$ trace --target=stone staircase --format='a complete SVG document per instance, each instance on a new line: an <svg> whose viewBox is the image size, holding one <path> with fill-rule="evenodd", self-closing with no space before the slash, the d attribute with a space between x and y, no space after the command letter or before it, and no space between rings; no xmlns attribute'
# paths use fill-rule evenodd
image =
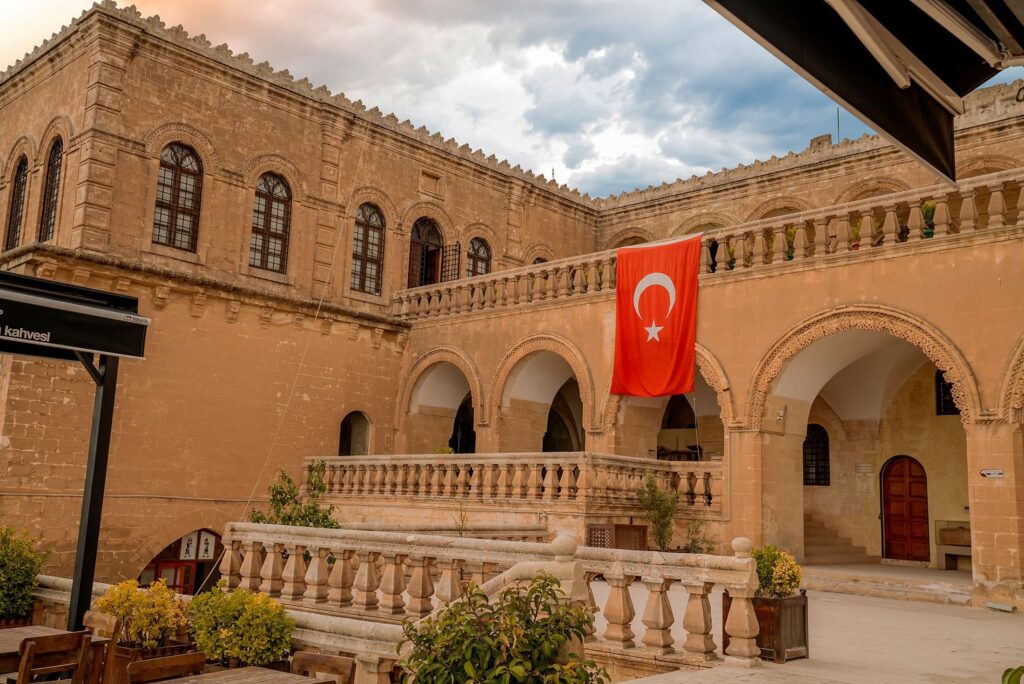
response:
<svg viewBox="0 0 1024 684"><path fill-rule="evenodd" d="M865 547L854 546L851 539L839 536L838 532L829 528L822 522L816 519L810 514L805 513L804 543L805 547L805 565L836 565L878 563L880 558L867 555Z"/></svg>

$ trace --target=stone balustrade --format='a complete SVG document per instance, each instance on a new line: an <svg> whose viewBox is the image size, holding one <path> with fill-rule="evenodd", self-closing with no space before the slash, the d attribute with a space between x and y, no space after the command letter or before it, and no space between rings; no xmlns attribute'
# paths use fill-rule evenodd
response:
<svg viewBox="0 0 1024 684"><path fill-rule="evenodd" d="M679 491L682 514L715 514L721 511L722 483L721 461L668 461L586 452L561 452L557 453L387 455L363 457L338 457L323 459L326 464L327 497L395 497L419 499L451 499L472 501L556 504L569 502L621 507L636 507L636 493L648 474L654 475L662 488ZM306 459L307 469L314 459Z"/></svg>
<svg viewBox="0 0 1024 684"><path fill-rule="evenodd" d="M588 653L622 653L639 645L636 658L676 658L677 665L716 659L709 594L716 585L726 588L734 600L725 629L731 638L727 655L749 662L756 657L757 624L750 601L757 587L756 567L750 556L751 541L741 538L733 541L734 556L662 553L578 547L572 538L560 537L552 543L508 542L439 536L337 529L319 529L231 522L222 537L225 550L220 569L229 589L242 588L269 594L295 609L382 623L421 619L459 598L470 580L482 585L519 566L540 567L536 563L573 561L581 566L591 611L602 616L606 626L588 639ZM643 634L638 639L631 626L637 611L629 587L638 581L647 593L642 609ZM598 575L609 585L604 606L597 605L592 588ZM686 588L685 605L674 606L668 590L675 582ZM682 643L674 643L671 630L679 614L686 636Z"/></svg>
<svg viewBox="0 0 1024 684"><path fill-rule="evenodd" d="M797 267L807 261L830 265L928 246L968 239L973 235L1017 227L1024 205L1024 177L1019 169L963 180L955 190L947 185L937 185L705 231L702 238L701 280L762 274L764 270ZM615 290L616 252L611 250L400 291L394 296L392 314L404 320L429 319L489 310L598 296Z"/></svg>

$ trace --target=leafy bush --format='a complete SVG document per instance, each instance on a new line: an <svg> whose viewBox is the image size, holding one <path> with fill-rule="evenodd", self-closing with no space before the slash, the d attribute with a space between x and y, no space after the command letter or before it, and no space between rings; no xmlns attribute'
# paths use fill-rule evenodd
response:
<svg viewBox="0 0 1024 684"><path fill-rule="evenodd" d="M130 647L149 649L164 645L166 640L183 630L187 625L187 610L184 602L162 579L155 582L147 589L140 589L136 580L131 579L112 586L94 604L95 610L120 618L122 629L118 643Z"/></svg>
<svg viewBox="0 0 1024 684"><path fill-rule="evenodd" d="M211 661L227 662L236 659L242 664L258 666L278 661L286 657L290 651L292 634L295 624L281 604L266 595L244 590L234 590L228 594L224 592L225 581L221 580L215 589L194 597L191 607L191 619L194 639L198 648Z"/></svg>
<svg viewBox="0 0 1024 684"><path fill-rule="evenodd" d="M716 540L704 533L703 529L705 521L699 518L693 518L688 521L686 535L687 533L687 539L681 549L684 553L707 554L712 552L717 545Z"/></svg>
<svg viewBox="0 0 1024 684"><path fill-rule="evenodd" d="M298 486L285 470L279 468L274 482L269 485L269 514L254 509L250 513L249 518L251 522L258 523L323 528L338 528L338 524L332 517L334 506L320 504L320 499L326 491L324 476L327 464L321 460L314 460L309 467L309 480L304 498Z"/></svg>
<svg viewBox="0 0 1024 684"><path fill-rule="evenodd" d="M452 603L446 610L417 624L406 622L404 628L407 643L412 643L412 652L402 663L404 682L462 684L505 684L513 682L528 682L532 684L595 684L608 681L607 673L592 662L581 660L577 654L565 655L571 640L582 640L594 619L584 605L566 603L557 578L542 575L529 582L520 582L505 589L491 602L475 584L471 584L462 600Z"/></svg>
<svg viewBox="0 0 1024 684"><path fill-rule="evenodd" d="M1022 680L1024 680L1024 666L1014 668L1010 668L1004 671L1001 680L1002 684L1021 684Z"/></svg>
<svg viewBox="0 0 1024 684"><path fill-rule="evenodd" d="M678 492L661 490L658 486L656 478L652 475L647 475L637 495L639 504L644 510L645 518L650 522L655 542L659 549L663 551L668 550L673 534L675 513L678 506L679 498Z"/></svg>
<svg viewBox="0 0 1024 684"><path fill-rule="evenodd" d="M33 595L38 585L38 576L42 566L49 554L45 551L35 550L39 540L30 536L27 532L17 533L14 529L0 526L0 618L18 618L26 616L30 612L34 599Z"/></svg>
<svg viewBox="0 0 1024 684"><path fill-rule="evenodd" d="M752 555L756 562L759 585L758 596L783 598L796 594L803 579L801 568L790 553L773 546L764 546L753 551Z"/></svg>
<svg viewBox="0 0 1024 684"><path fill-rule="evenodd" d="M936 204L933 202L924 202L921 207L924 226L923 232L925 237L933 237L935 226L934 221L934 217L936 209Z"/></svg>

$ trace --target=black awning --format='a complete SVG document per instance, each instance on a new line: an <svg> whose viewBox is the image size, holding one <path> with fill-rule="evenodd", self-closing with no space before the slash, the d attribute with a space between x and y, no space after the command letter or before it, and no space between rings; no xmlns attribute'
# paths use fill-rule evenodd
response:
<svg viewBox="0 0 1024 684"><path fill-rule="evenodd" d="M953 118L963 111L962 98L1006 67L1024 63L1024 1L1010 0L705 0L708 4L847 109L950 181L955 181Z"/></svg>
<svg viewBox="0 0 1024 684"><path fill-rule="evenodd" d="M143 358L146 334L150 320L138 314L137 298L0 271L0 352L72 360L77 358L76 353L108 355Z"/></svg>

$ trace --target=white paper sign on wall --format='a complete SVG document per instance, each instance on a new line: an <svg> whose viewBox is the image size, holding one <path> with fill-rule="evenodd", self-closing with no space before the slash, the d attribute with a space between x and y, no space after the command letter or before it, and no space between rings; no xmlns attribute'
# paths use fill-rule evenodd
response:
<svg viewBox="0 0 1024 684"><path fill-rule="evenodd" d="M1004 477L1004 471L1001 469L982 469L980 472L981 476L987 478L1000 478Z"/></svg>

